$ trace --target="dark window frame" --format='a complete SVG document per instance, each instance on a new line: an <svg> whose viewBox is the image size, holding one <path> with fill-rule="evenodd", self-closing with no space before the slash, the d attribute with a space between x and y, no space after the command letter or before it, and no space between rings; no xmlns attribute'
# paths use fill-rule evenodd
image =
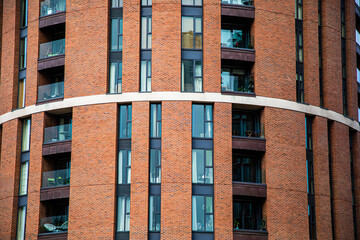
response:
<svg viewBox="0 0 360 240"><path fill-rule="evenodd" d="M120 105L119 110L119 139L131 139L132 132L132 105L130 104L126 104L124 105ZM125 119L126 119L124 123L121 122L121 108L124 107L126 108L126 115ZM122 134L122 130L121 128L122 124L125 124L125 135ZM130 114L131 116L129 116Z"/></svg>
<svg viewBox="0 0 360 240"><path fill-rule="evenodd" d="M113 17L115 18L111 18L110 29L110 52L121 52L123 49L123 17ZM113 43L112 38L113 40L113 34L117 37L117 45L116 49L113 49L112 47ZM116 33L113 33L113 21L114 19L115 21L116 19L118 28L116 29ZM121 46L120 43L120 37L121 39Z"/></svg>
<svg viewBox="0 0 360 240"><path fill-rule="evenodd" d="M152 61L151 59L147 60L143 59L140 62L140 92L151 92L152 80ZM142 65L144 61L146 65L145 70L145 82L144 80L145 85L145 89L143 89L144 87L142 83L143 83L142 74ZM149 78L151 80L148 82Z"/></svg>
<svg viewBox="0 0 360 240"><path fill-rule="evenodd" d="M162 132L162 107L161 103L151 103L150 106L150 138L161 138ZM156 121L154 125L153 121L153 114L157 115L156 116ZM155 126L154 130L151 130L154 128L151 126ZM155 109L154 111L153 113L153 109Z"/></svg>
<svg viewBox="0 0 360 240"><path fill-rule="evenodd" d="M141 39L140 43L141 47L141 50L151 50L152 48L152 17L151 15L149 16L141 16L141 31L140 35L141 35L140 39ZM146 20L146 36L143 35L143 21L144 17ZM146 47L144 47L142 46L143 40L144 40ZM149 35L151 40L149 42Z"/></svg>
<svg viewBox="0 0 360 240"><path fill-rule="evenodd" d="M193 103L192 106L192 138L205 139L213 139L214 133L214 123L213 117L214 113L214 109L213 105L209 104L205 104ZM194 113L194 106L203 106L204 116L203 115L204 123L204 135L203 137L194 135ZM207 108L207 107L211 107L211 115L210 120L207 120L206 116ZM208 134L209 137L207 137L206 130L207 128L205 127L209 124L211 127L211 132L209 133Z"/></svg>
<svg viewBox="0 0 360 240"><path fill-rule="evenodd" d="M193 15L183 14L181 17L181 49L184 50L191 50L202 51L203 49L203 16ZM193 44L192 42L193 47L191 48L184 48L183 45L183 23L183 18L192 18L193 33ZM197 31L196 26L196 19L201 19L201 32ZM200 48L196 48L196 36L201 36L201 46Z"/></svg>
<svg viewBox="0 0 360 240"><path fill-rule="evenodd" d="M197 232L197 233L201 232L205 233L214 232L215 223L214 212L214 195L206 194L195 194L193 195L192 196L192 217L192 232ZM204 215L203 217L204 221L204 229L203 231L194 229L194 225L193 220L194 216L193 205L194 204L193 197L199 197L199 196L204 198L203 206L205 206ZM207 231L206 228L206 217L208 216L212 216L212 230ZM206 198L207 198L210 197L212 198L212 208L210 213L207 213L206 210L207 206L206 202Z"/></svg>
<svg viewBox="0 0 360 240"><path fill-rule="evenodd" d="M202 182L199 180L198 179L195 183L194 180L195 174L192 167L192 184L205 185L213 185L214 183L214 152L213 148L193 148L192 151L192 166L194 165L194 151L203 151L203 156L205 157L201 160L203 160L203 169L204 177ZM211 166L207 166L207 154L206 156L207 151L211 151ZM206 175L207 169L211 169L210 170L209 172L212 172L212 175L210 180L208 181L210 182L206 182ZM198 177L200 177L199 173L195 175Z"/></svg>
<svg viewBox="0 0 360 240"><path fill-rule="evenodd" d="M203 92L203 60L197 59L182 59L181 64L181 70L184 65L184 72L182 69L181 83L181 92ZM192 61L192 68L193 70L191 80L192 78L192 91L186 91L185 88L185 68L185 64L182 63L185 61ZM196 75L196 66L197 62L200 62L201 64L201 75ZM201 79L201 90L197 91L195 87L196 85L196 81L197 79Z"/></svg>
<svg viewBox="0 0 360 240"><path fill-rule="evenodd" d="M161 230L161 195L155 194L150 194L149 197L149 232L160 232ZM153 197L153 199L156 199L156 203L154 204L153 219L153 224L155 224L155 229L156 230L153 230L151 225L150 224L151 211L150 208L150 197ZM160 222L158 223L159 225L159 229L156 229L157 227L157 223L156 218L158 215L159 217ZM158 201L160 202L160 209L157 208L158 204L157 200Z"/></svg>
<svg viewBox="0 0 360 240"><path fill-rule="evenodd" d="M116 8L123 8L123 0L111 0L111 7L109 7L113 9ZM118 6L113 6L113 3L118 3L116 5Z"/></svg>
<svg viewBox="0 0 360 240"><path fill-rule="evenodd" d="M109 85L109 93L112 94L122 93L122 60L118 60L120 61L112 61L110 62ZM113 87L111 81L112 76L111 69L113 64L115 64L115 72L113 78L114 78ZM121 74L120 71L120 65L121 67ZM119 86L120 84L120 88L119 90ZM115 90L112 90L113 89Z"/></svg>
<svg viewBox="0 0 360 240"><path fill-rule="evenodd" d="M152 184L161 184L161 152L161 148L150 148L149 171L150 171L149 176L149 183ZM152 154L151 155L152 150L155 151L155 159L151 158ZM154 164L154 168L155 172L152 172L153 167L152 167ZM160 176L158 177L157 175L159 169ZM159 177L159 182L157 182L157 180ZM153 161L155 161L155 165L154 163ZM154 177L151 176L153 175ZM160 161L158 161L159 159ZM156 181L153 181L154 180Z"/></svg>
<svg viewBox="0 0 360 240"><path fill-rule="evenodd" d="M262 214L263 208L261 199L257 199L249 198L246 199L238 196L234 196L233 199L233 229L236 230L261 230L261 228L265 228L265 226L263 226L263 212ZM244 205L245 204L252 204L250 209L254 209L254 213L249 216L246 216L246 209ZM235 212L236 208L235 209L235 204L241 204L243 205L239 207L241 211L239 216L235 216ZM247 223L248 225L248 221L253 221L254 227L250 227L246 226ZM235 219L239 219L240 217L241 221ZM246 220L246 219L251 219L247 221Z"/></svg>

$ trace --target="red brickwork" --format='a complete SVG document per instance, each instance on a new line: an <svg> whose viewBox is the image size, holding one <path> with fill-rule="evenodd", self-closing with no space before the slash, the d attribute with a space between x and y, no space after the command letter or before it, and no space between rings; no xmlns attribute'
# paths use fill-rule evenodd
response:
<svg viewBox="0 0 360 240"><path fill-rule="evenodd" d="M70 196L69 203L69 222L68 239L94 239L98 238L107 239L113 239L115 228L115 218L116 168L116 164L117 154L116 149L117 141L116 137L117 121L117 104L105 104L101 105L96 105L73 108L73 120L72 143Z"/></svg>
<svg viewBox="0 0 360 240"><path fill-rule="evenodd" d="M357 236L360 236L360 148L358 147L360 143L360 135L357 131L353 136L353 159L354 163L353 167L354 173L355 195L356 211L357 223L356 221L357 227Z"/></svg>

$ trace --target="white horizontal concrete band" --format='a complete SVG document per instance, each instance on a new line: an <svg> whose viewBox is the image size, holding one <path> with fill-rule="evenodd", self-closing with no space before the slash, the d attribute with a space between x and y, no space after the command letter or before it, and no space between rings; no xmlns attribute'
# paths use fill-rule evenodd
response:
<svg viewBox="0 0 360 240"><path fill-rule="evenodd" d="M111 94L86 96L82 97L68 98L61 101L29 106L25 108L6 113L0 116L0 124L17 118L21 118L33 114L45 111L49 111L80 106L110 103L122 103L138 101L185 101L208 102L222 102L239 104L256 106L271 107L290 110L309 114L319 116L342 123L360 132L360 127L359 122L350 119L338 113L318 107L281 99L257 96L253 97L229 95L224 95L220 93L194 93L172 92L155 92L147 93L131 92L133 93Z"/></svg>

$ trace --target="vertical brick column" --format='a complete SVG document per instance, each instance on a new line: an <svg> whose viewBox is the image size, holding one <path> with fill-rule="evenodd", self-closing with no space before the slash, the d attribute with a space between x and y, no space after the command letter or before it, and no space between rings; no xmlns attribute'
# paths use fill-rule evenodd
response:
<svg viewBox="0 0 360 240"><path fill-rule="evenodd" d="M20 9L20 2L11 0L3 0L3 15L2 38L7 40L2 42L2 53L1 55L2 59L1 72L0 70L1 77L0 94L1 98L0 115L10 111L16 106L17 96L18 75L19 59L19 27L20 21L17 16Z"/></svg>
<svg viewBox="0 0 360 240"><path fill-rule="evenodd" d="M342 77L341 50L341 14L340 1L336 0L329 0L327 1L322 1L322 19L323 27L322 25L323 53L323 81L324 103L324 107L343 114L342 88Z"/></svg>
<svg viewBox="0 0 360 240"><path fill-rule="evenodd" d="M152 91L181 91L181 0L158 0L153 2L152 9L152 55Z"/></svg>
<svg viewBox="0 0 360 240"><path fill-rule="evenodd" d="M72 144L71 163L71 177L69 207L69 222L68 239L96 239L101 237L103 239L113 239L115 228L116 165L117 157L116 151L117 135L116 131L117 127L117 104L113 103L112 104L92 105L88 106L76 107L73 110Z"/></svg>
<svg viewBox="0 0 360 240"><path fill-rule="evenodd" d="M161 239L191 239L192 228L191 227L191 211L192 207L191 202L192 193L191 166L191 143L192 139L191 128L191 111L192 107L191 102L177 102L167 101L162 103L162 161L161 208Z"/></svg>
<svg viewBox="0 0 360 240"><path fill-rule="evenodd" d="M203 88L204 92L220 92L221 90L221 28L221 21L219 21L221 18L221 1L205 0L203 2Z"/></svg>
<svg viewBox="0 0 360 240"><path fill-rule="evenodd" d="M232 239L233 227L233 221L232 206L233 202L232 197L232 134L232 104L228 103L215 103L214 108L214 215L215 219L214 222L215 226L214 227L215 239Z"/></svg>
<svg viewBox="0 0 360 240"><path fill-rule="evenodd" d="M0 170L0 192L2 193L2 197L0 200L0 239L8 240L15 239L17 222L18 196L19 186L20 162L21 140L21 125L18 119L6 122L2 126L3 137L2 138L2 150Z"/></svg>
<svg viewBox="0 0 360 240"><path fill-rule="evenodd" d="M332 153L333 151L332 168L333 191L334 211L335 229L336 239L353 239L354 234L353 233L352 202L351 185L350 155L349 148L349 134L348 127L344 125L334 121L332 132Z"/></svg>
<svg viewBox="0 0 360 240"><path fill-rule="evenodd" d="M266 217L269 234L269 239L309 239L308 208L306 162L305 133L305 118L304 114L281 109L277 109L266 107L263 116L265 126L266 148L264 163L266 173L267 195L264 214Z"/></svg>
<svg viewBox="0 0 360 240"><path fill-rule="evenodd" d="M315 196L315 203L316 225L316 234L318 239L332 239L331 212L330 194L329 175L329 161L327 127L327 119L320 117L314 117L313 120L312 131L313 129L313 152L314 174Z"/></svg>
<svg viewBox="0 0 360 240"><path fill-rule="evenodd" d="M353 151L354 172L355 194L356 214L357 220L356 224L357 228L357 236L360 236L360 150L359 146L360 142L360 133L358 132L354 134L353 143Z"/></svg>
<svg viewBox="0 0 360 240"><path fill-rule="evenodd" d="M109 23L108 19L109 11L109 1L105 0L91 1L74 0L66 2L66 25L65 48L65 66L64 97L67 98L92 95L101 94L105 94L107 90L108 72L108 45Z"/></svg>
<svg viewBox="0 0 360 240"><path fill-rule="evenodd" d="M36 239L39 231L39 223L40 201L40 192L42 176L42 149L44 126L44 114L46 113L43 112L32 115L31 122L31 137L29 169L28 196L27 210L26 223L26 239Z"/></svg>
<svg viewBox="0 0 360 240"><path fill-rule="evenodd" d="M296 82L295 31L295 18L294 13L295 5L295 1L285 1L280 4L276 4L272 1L264 0L254 0L255 7L254 34L254 44L256 57L256 61L254 70L255 76L255 91L257 95L277 98L281 95L283 99L296 101Z"/></svg>
<svg viewBox="0 0 360 240"><path fill-rule="evenodd" d="M123 79L122 83L123 88L123 92L138 92L140 89L139 85L140 83L140 66L139 68L140 62L140 4L141 6L140 0L133 0L129 1L124 1L123 10L123 47Z"/></svg>
<svg viewBox="0 0 360 240"><path fill-rule="evenodd" d="M28 29L27 52L27 57L26 80L26 95L25 102L26 100L25 106L29 106L35 104L37 100L37 83L38 75L37 64L39 56L39 18L40 6L38 1L28 1Z"/></svg>
<svg viewBox="0 0 360 240"><path fill-rule="evenodd" d="M304 55L304 82L305 98L305 102L316 106L320 106L320 95L319 72L319 58L318 27L318 0L309 0L303 2L303 33Z"/></svg>
<svg viewBox="0 0 360 240"><path fill-rule="evenodd" d="M130 224L130 239L147 239L148 233L148 219L149 178L149 123L150 119L149 108L149 102L132 102L132 130L131 151L132 149L131 176L130 217L131 217Z"/></svg>

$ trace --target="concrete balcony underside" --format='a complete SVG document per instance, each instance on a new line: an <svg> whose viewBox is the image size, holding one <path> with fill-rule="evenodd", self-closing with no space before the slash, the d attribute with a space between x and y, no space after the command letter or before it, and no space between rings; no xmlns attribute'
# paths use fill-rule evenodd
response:
<svg viewBox="0 0 360 240"><path fill-rule="evenodd" d="M266 184L251 183L243 182L233 182L233 195L242 196L248 196L255 197L266 198L267 196L267 188Z"/></svg>
<svg viewBox="0 0 360 240"><path fill-rule="evenodd" d="M255 7L253 6L234 5L225 4L221 4L221 14L224 16L238 17L254 19L255 17Z"/></svg>
<svg viewBox="0 0 360 240"><path fill-rule="evenodd" d="M60 13L54 14L42 17L39 20L39 29L44 28L56 25L65 23L66 21L66 12L62 12Z"/></svg>
<svg viewBox="0 0 360 240"><path fill-rule="evenodd" d="M42 188L40 191L40 201L44 201L51 200L60 199L69 198L69 195L70 187L68 184L67 186L63 186L50 188Z"/></svg>
<svg viewBox="0 0 360 240"><path fill-rule="evenodd" d="M42 152L43 156L53 155L56 154L67 153L71 152L71 140L66 140L68 141L62 141L58 142L50 143L43 144L43 150Z"/></svg>
<svg viewBox="0 0 360 240"><path fill-rule="evenodd" d="M233 240L267 240L268 238L268 232L266 231L248 230L234 230L233 233Z"/></svg>
<svg viewBox="0 0 360 240"><path fill-rule="evenodd" d="M233 60L248 62L252 62L253 64L255 61L255 51L254 49L240 48L230 48L222 47L221 50L221 57L222 59Z"/></svg>
<svg viewBox="0 0 360 240"><path fill-rule="evenodd" d="M42 59L39 59L38 62L38 71L39 71L52 68L63 66L65 65L65 55L63 54L61 55L55 56Z"/></svg>
<svg viewBox="0 0 360 240"><path fill-rule="evenodd" d="M244 137L237 136L233 136L232 139L232 148L234 149L247 150L254 151L258 151L265 152L266 150L266 141L264 138Z"/></svg>

